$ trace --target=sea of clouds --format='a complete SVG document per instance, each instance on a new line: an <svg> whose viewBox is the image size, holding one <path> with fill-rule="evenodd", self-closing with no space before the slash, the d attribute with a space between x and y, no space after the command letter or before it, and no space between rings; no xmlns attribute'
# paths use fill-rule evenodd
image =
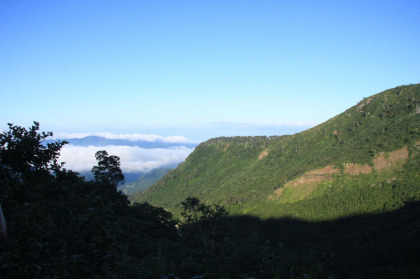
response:
<svg viewBox="0 0 420 279"><path fill-rule="evenodd" d="M160 167L164 167L170 165L176 165L185 160L186 158L194 149L191 145L188 146L178 145L183 143L187 144L193 142L182 136L177 136L163 137L155 135L129 134L94 133L81 133L75 134L59 133L54 135L54 139L69 139L70 143L63 146L60 153L59 161L65 162L64 167L73 171L82 172L90 171L97 163L95 153L100 150L106 150L109 155L117 155L120 159L122 171L126 173L133 172L147 172ZM144 148L137 146L114 145L98 146L81 146L71 144L71 139L87 137L94 135L109 139L122 139L134 141L165 142L178 144L167 148Z"/></svg>
<svg viewBox="0 0 420 279"><path fill-rule="evenodd" d="M183 136L169 136L165 137L157 135L149 134L140 134L136 133L132 134L118 134L106 132L88 133L69 133L62 132L58 133L54 133L53 139L69 139L82 138L90 136L96 136L101 137L107 139L115 139L135 141L159 142L174 143L195 143L194 141L190 140Z"/></svg>
<svg viewBox="0 0 420 279"><path fill-rule="evenodd" d="M121 169L125 172L147 172L156 168L177 164L185 160L185 159L193 150L193 148L183 147L173 147L166 149L160 148L150 149L146 149L138 147L128 146L82 146L66 145L62 148L59 161L65 162L65 168L80 172L90 171L94 165L96 165L95 153L100 150L106 150L109 155L115 155L119 157L121 162Z"/></svg>

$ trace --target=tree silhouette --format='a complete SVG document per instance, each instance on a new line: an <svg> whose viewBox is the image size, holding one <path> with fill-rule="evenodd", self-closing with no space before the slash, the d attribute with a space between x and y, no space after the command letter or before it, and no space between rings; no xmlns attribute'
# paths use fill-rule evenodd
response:
<svg viewBox="0 0 420 279"><path fill-rule="evenodd" d="M27 130L23 127L14 125L10 123L8 124L9 128L9 132L3 132L0 136L0 179L20 179L31 173L47 172L51 170L55 170L62 167L57 162L62 147L69 142L63 141L59 141L51 143L43 144L43 142L48 136L53 136L53 132L46 132L38 133L39 127L39 122L32 122L35 124Z"/></svg>
<svg viewBox="0 0 420 279"><path fill-rule="evenodd" d="M206 205L200 201L197 197L188 197L185 201L181 202L182 210L181 214L184 219L181 223L182 229L192 238L196 237L204 246L206 252L212 255L214 250L216 233L219 223L227 216L227 212L223 206L215 205Z"/></svg>
<svg viewBox="0 0 420 279"><path fill-rule="evenodd" d="M120 158L114 155L108 156L107 151L104 150L95 152L95 156L98 162L98 165L92 168L92 172L94 176L95 181L111 185L117 187L119 183L124 183L125 178L120 167Z"/></svg>

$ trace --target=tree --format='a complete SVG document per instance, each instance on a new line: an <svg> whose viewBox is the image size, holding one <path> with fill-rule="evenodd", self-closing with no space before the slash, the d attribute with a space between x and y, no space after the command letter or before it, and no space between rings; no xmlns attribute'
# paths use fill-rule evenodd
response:
<svg viewBox="0 0 420 279"><path fill-rule="evenodd" d="M212 206L201 203L199 199L195 197L188 197L185 201L181 202L183 209L182 215L184 219L182 223L182 228L188 231L192 232L192 236L198 237L200 241L203 245L207 253L213 254L215 243L216 230L220 221L227 216L227 212L223 206L215 205Z"/></svg>
<svg viewBox="0 0 420 279"><path fill-rule="evenodd" d="M51 170L55 170L61 168L62 164L57 163L61 148L69 142L63 141L59 141L51 143L43 144L44 140L49 136L53 136L53 132L46 132L38 133L39 127L39 123L33 121L34 125L28 129L8 123L9 131L7 132L3 132L0 136L0 179L12 179L10 178L20 179L31 173L38 172L47 172Z"/></svg>
<svg viewBox="0 0 420 279"><path fill-rule="evenodd" d="M97 160L99 165L92 167L92 172L94 176L95 181L100 182L105 184L109 184L116 187L121 183L124 183L125 178L120 167L120 158L114 155L108 156L108 153L104 150L95 152L96 161Z"/></svg>

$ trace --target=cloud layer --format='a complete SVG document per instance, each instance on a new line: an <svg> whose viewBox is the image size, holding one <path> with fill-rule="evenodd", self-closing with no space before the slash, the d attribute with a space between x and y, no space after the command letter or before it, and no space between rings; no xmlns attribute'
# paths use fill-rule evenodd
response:
<svg viewBox="0 0 420 279"><path fill-rule="evenodd" d="M166 137L150 134L140 134L136 133L132 134L116 134L107 132L87 133L68 133L63 132L59 133L54 133L53 139L62 139L83 138L89 136L97 136L102 137L108 139L121 139L133 141L142 141L155 142L178 143L196 143L183 136L170 136Z"/></svg>
<svg viewBox="0 0 420 279"><path fill-rule="evenodd" d="M146 172L156 168L165 166L171 164L177 164L183 161L194 149L181 146L167 149L158 148L154 149L146 149L138 147L128 146L90 146L86 147L82 146L66 145L62 149L59 161L65 162L65 168L79 172L90 171L94 165L96 165L95 153L100 150L106 150L109 155L115 155L121 158L121 169L125 172Z"/></svg>

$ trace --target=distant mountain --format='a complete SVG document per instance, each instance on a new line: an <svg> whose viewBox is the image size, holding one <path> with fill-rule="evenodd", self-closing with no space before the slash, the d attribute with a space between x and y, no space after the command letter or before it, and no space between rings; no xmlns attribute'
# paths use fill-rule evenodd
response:
<svg viewBox="0 0 420 279"><path fill-rule="evenodd" d="M165 175L172 169L170 168L159 168L151 171L147 173L142 174L138 179L133 182L127 183L118 187L118 191L119 190L126 194L130 194L143 190L147 188L153 184Z"/></svg>
<svg viewBox="0 0 420 279"><path fill-rule="evenodd" d="M198 145L194 143L177 143L167 142L160 140L152 141L120 139L110 139L99 136L87 136L82 138L77 138L61 139L61 141L67 141L72 146L88 147L92 146L105 149L107 146L132 147L137 147L148 150L143 154L148 154L150 149L150 154L159 154L152 156L146 156L147 160L153 160L158 166L166 168L173 168L180 162L170 158L170 163L166 162L165 154L156 149L164 149L176 151L177 150L192 149ZM133 169L126 171L122 170L125 177L125 183L127 184L135 182L140 176L146 173L142 170L137 170ZM84 176L86 180L92 180L93 176L90 169L85 168L82 170L78 170L82 176ZM80 155L80 158L74 157L70 158L72 164L74 165L78 163L77 159L79 159L81 166L86 158ZM45 144L58 141L56 139L49 139L44 141ZM81 154L86 151L82 150L75 154ZM142 156L138 161L145 161ZM64 159L67 163L70 161ZM77 169L77 167L72 169Z"/></svg>
<svg viewBox="0 0 420 279"><path fill-rule="evenodd" d="M88 137L78 138L62 139L69 142L69 144L80 146L106 146L110 145L123 146L135 146L147 149L161 148L165 148L177 147L182 146L190 148L194 148L197 144L191 143L174 143L159 141L152 141L154 142L141 140L136 141L123 139L108 139L103 137L97 136L86 136ZM44 141L47 143L57 141L52 139Z"/></svg>
<svg viewBox="0 0 420 279"><path fill-rule="evenodd" d="M266 218L287 216L314 220L323 219L332 219L345 216L393 210L400 207L407 201L420 200L420 84L396 87L364 99L341 114L311 129L292 135L277 137L247 137L215 138L199 144L185 161L149 188L132 196L133 201L146 201L154 205L162 206L175 212L179 209L179 203L189 196L195 196L207 203L216 203L225 205L232 214L248 214Z"/></svg>
<svg viewBox="0 0 420 279"><path fill-rule="evenodd" d="M139 171L137 172L123 172L125 180L125 181L123 182L127 184L136 182L139 178L140 177L146 173ZM87 181L95 179L91 171L82 171L81 173L80 171L80 176L85 177L86 182ZM120 187L123 186L122 184Z"/></svg>

